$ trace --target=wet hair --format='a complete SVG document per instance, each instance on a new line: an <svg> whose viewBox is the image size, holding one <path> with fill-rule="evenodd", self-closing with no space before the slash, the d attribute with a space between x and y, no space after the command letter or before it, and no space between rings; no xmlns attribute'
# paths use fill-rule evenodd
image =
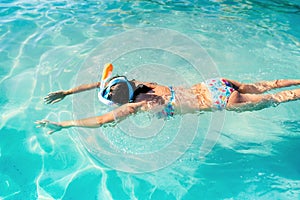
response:
<svg viewBox="0 0 300 200"><path fill-rule="evenodd" d="M131 101L129 101L129 91L127 83L121 82L114 85L113 84L113 89L111 88L109 96L108 94L108 99L118 104L123 104L131 102L134 102L137 96L142 93L146 93L153 89L141 84L137 86L135 85L134 80L129 81L128 79L128 81L132 88L134 92ZM120 77L124 77L127 79L125 76L115 76L111 78L108 82L112 80L113 79Z"/></svg>

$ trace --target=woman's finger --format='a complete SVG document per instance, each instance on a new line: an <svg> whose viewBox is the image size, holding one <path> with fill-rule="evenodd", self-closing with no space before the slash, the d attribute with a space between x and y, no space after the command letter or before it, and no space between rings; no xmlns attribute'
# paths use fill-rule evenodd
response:
<svg viewBox="0 0 300 200"><path fill-rule="evenodd" d="M57 103L57 102L61 101L61 98L57 99L51 102L51 104Z"/></svg>
<svg viewBox="0 0 300 200"><path fill-rule="evenodd" d="M42 121L40 120L38 120L33 123L37 124L42 124Z"/></svg>
<svg viewBox="0 0 300 200"><path fill-rule="evenodd" d="M50 135L54 133L56 131L52 130L50 131L48 131L47 134Z"/></svg>
<svg viewBox="0 0 300 200"><path fill-rule="evenodd" d="M51 98L47 96L47 97L44 98L44 102L47 103L51 102L53 99L54 98Z"/></svg>
<svg viewBox="0 0 300 200"><path fill-rule="evenodd" d="M34 123L38 125L36 127L38 128L45 127L48 122L47 120L39 120L41 121L37 121Z"/></svg>

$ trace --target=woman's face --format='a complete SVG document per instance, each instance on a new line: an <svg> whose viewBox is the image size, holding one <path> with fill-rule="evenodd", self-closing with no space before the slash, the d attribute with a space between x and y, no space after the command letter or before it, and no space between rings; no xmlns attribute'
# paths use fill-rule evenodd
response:
<svg viewBox="0 0 300 200"><path fill-rule="evenodd" d="M112 92L116 87L117 83L116 85L114 85L110 87L110 91L108 95L110 98L112 96Z"/></svg>

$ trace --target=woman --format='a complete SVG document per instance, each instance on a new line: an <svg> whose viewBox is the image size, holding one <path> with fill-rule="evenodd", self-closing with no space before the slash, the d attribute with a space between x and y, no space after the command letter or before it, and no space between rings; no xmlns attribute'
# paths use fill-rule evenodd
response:
<svg viewBox="0 0 300 200"><path fill-rule="evenodd" d="M194 85L190 88L174 87L169 87L148 82L142 82L134 80L129 81L125 76L117 76L110 78L113 68L112 64L107 64L104 69L101 82L83 85L66 91L61 91L50 93L44 99L47 104L52 104L60 101L66 96L95 88L99 88L98 96L100 101L108 105L120 105L112 111L99 116L76 120L58 122L54 122L46 120L37 121L38 127L46 127L51 130L47 134L51 134L64 128L75 127L87 127L94 128L113 121L122 119L131 114L141 111L146 111L153 110L157 113L158 117L170 117L177 113L189 113L198 111L223 110L236 110L240 111L261 109L284 102L300 99L300 89L288 90L273 94L261 94L272 89L286 87L296 85L300 85L300 80L282 80L266 81L249 84L245 84L232 80L222 78L210 79Z"/></svg>

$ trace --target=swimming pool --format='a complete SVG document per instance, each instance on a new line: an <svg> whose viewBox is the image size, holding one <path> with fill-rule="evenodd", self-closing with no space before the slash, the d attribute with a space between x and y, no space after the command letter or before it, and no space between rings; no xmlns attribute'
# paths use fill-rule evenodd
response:
<svg viewBox="0 0 300 200"><path fill-rule="evenodd" d="M294 101L260 111L239 113L233 112L221 112L215 116L211 113L201 113L179 116L167 121L157 120L146 114L139 114L116 126L109 126L95 130L71 129L49 136L42 130L36 129L33 122L40 119L63 120L103 113L109 109L97 102L96 91L80 94L53 105L44 105L42 99L48 92L73 87L79 83L97 81L102 62L111 61L116 67L116 73L124 74L137 79L150 79L165 84L182 84L189 85L209 76L218 75L246 82L284 78L300 78L300 25L300 4L296 1L191 1L61 1L57 2L44 0L35 2L24 0L20 1L1 1L0 6L0 163L0 198L5 199L300 199L300 160L298 154L300 143L300 101ZM209 131L210 126L219 126L216 130ZM135 155L134 159L128 159L128 155ZM111 149L118 149L112 155ZM219 123L213 124L221 116ZM137 155L145 155L141 160Z"/></svg>

